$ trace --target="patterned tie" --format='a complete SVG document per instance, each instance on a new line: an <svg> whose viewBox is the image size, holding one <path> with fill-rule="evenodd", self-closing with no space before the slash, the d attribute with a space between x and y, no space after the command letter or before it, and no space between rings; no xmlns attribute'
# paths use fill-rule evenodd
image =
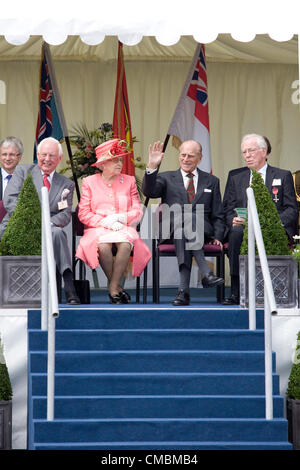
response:
<svg viewBox="0 0 300 470"><path fill-rule="evenodd" d="M43 181L44 186L46 186L48 190L49 192L50 190L50 183L48 179L48 175L44 174Z"/></svg>
<svg viewBox="0 0 300 470"><path fill-rule="evenodd" d="M195 196L195 190L193 181L193 177L194 177L193 173L189 173L186 175L189 179L189 183L188 184L187 191L189 203L193 203L192 202Z"/></svg>

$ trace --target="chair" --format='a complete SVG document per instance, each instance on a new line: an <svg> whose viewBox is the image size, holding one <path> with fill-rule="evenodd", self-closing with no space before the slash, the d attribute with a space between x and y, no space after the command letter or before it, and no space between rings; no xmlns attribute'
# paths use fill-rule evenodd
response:
<svg viewBox="0 0 300 470"><path fill-rule="evenodd" d="M298 206L298 225L297 229L299 236L300 234L300 170L299 170L297 171L296 171L292 174L294 182L295 189Z"/></svg>
<svg viewBox="0 0 300 470"><path fill-rule="evenodd" d="M159 244L158 240L154 238L152 241L152 263L153 269L152 273L153 277L153 303L159 303L160 299L160 284L159 280L160 274L160 257L172 257L176 256L174 244ZM204 244L203 248L204 250L204 255L207 257L216 257L216 276L224 278L225 272L225 263L224 252L222 248L216 245L208 244ZM217 295L217 300L220 304L224 299L225 287L224 284L216 287Z"/></svg>
<svg viewBox="0 0 300 470"><path fill-rule="evenodd" d="M0 200L0 223L6 214L6 209L4 207L3 200Z"/></svg>
<svg viewBox="0 0 300 470"><path fill-rule="evenodd" d="M76 236L82 236L84 232L84 224L81 223L78 217L78 204L75 210L76 211L72 211L72 258L74 278L76 277L76 266L79 262L79 280L86 280L86 270L85 263L81 260L75 257L76 250ZM146 266L143 273L143 304L147 304L147 266ZM140 277L136 277L136 303L140 303ZM95 268L92 272L95 287L99 287L98 278Z"/></svg>

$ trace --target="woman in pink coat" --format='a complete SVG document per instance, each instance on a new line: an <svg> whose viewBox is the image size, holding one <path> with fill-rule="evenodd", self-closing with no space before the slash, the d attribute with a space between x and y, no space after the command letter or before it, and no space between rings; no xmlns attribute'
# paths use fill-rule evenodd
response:
<svg viewBox="0 0 300 470"><path fill-rule="evenodd" d="M93 165L103 171L83 179L78 216L85 228L75 255L94 269L100 264L109 282L109 294L110 302L115 304L126 303L130 300L128 293L121 288L120 282L125 272L133 249L133 256L132 273L135 277L140 275L151 257L150 251L146 244L139 237L136 227L142 216L142 209L136 186L135 177L121 173L123 162L123 157L128 157L128 153L124 146L124 142L114 139L99 145L96 149L97 162ZM113 255L113 246L116 250L115 259Z"/></svg>

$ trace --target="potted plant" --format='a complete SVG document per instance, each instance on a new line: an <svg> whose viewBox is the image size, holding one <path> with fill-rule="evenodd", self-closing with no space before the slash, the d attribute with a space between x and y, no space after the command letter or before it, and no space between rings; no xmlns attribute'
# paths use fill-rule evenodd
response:
<svg viewBox="0 0 300 470"><path fill-rule="evenodd" d="M293 257L289 245L289 241L271 196L260 174L253 169L253 173L251 186L253 190L266 253L276 302L279 307L290 308L297 306L297 262ZM246 218L243 240L240 253L240 303L242 307L248 306L248 222ZM256 306L264 306L264 284L262 272L258 256L256 256ZM258 254L257 247L255 247L256 255Z"/></svg>
<svg viewBox="0 0 300 470"><path fill-rule="evenodd" d="M4 355L3 345L0 336L0 418L0 450L11 449L12 437L12 388L8 371Z"/></svg>
<svg viewBox="0 0 300 470"><path fill-rule="evenodd" d="M288 440L292 443L295 450L300 450L300 332L298 332L296 350L294 359L290 373L288 384L287 393L287 408L288 430Z"/></svg>
<svg viewBox="0 0 300 470"><path fill-rule="evenodd" d="M0 243L0 280L1 284L0 297L0 306L4 308L24 308L39 307L41 303L41 208L39 198L30 173L25 180L19 195L16 207L11 217L8 222L6 229Z"/></svg>

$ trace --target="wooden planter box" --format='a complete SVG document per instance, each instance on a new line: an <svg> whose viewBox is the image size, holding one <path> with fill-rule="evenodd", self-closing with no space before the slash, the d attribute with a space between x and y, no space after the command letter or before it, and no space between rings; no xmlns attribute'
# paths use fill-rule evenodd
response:
<svg viewBox="0 0 300 470"><path fill-rule="evenodd" d="M0 401L0 450L6 450L11 449L12 443L12 401Z"/></svg>
<svg viewBox="0 0 300 470"><path fill-rule="evenodd" d="M41 256L2 256L0 259L0 283L1 287L0 292L0 308L37 308L41 306Z"/></svg>
<svg viewBox="0 0 300 470"><path fill-rule="evenodd" d="M286 403L287 409L288 431L288 440L292 443L295 450L300 450L300 400L296 400L291 398L287 398Z"/></svg>
<svg viewBox="0 0 300 470"><path fill-rule="evenodd" d="M298 270L297 261L291 256L267 256L268 264L276 302L277 306L281 308L292 308L298 306L298 290L297 286ZM243 307L248 307L248 256L240 256L240 305ZM255 289L256 293L256 307L264 307L264 284L262 272L258 255L255 259L256 285Z"/></svg>

